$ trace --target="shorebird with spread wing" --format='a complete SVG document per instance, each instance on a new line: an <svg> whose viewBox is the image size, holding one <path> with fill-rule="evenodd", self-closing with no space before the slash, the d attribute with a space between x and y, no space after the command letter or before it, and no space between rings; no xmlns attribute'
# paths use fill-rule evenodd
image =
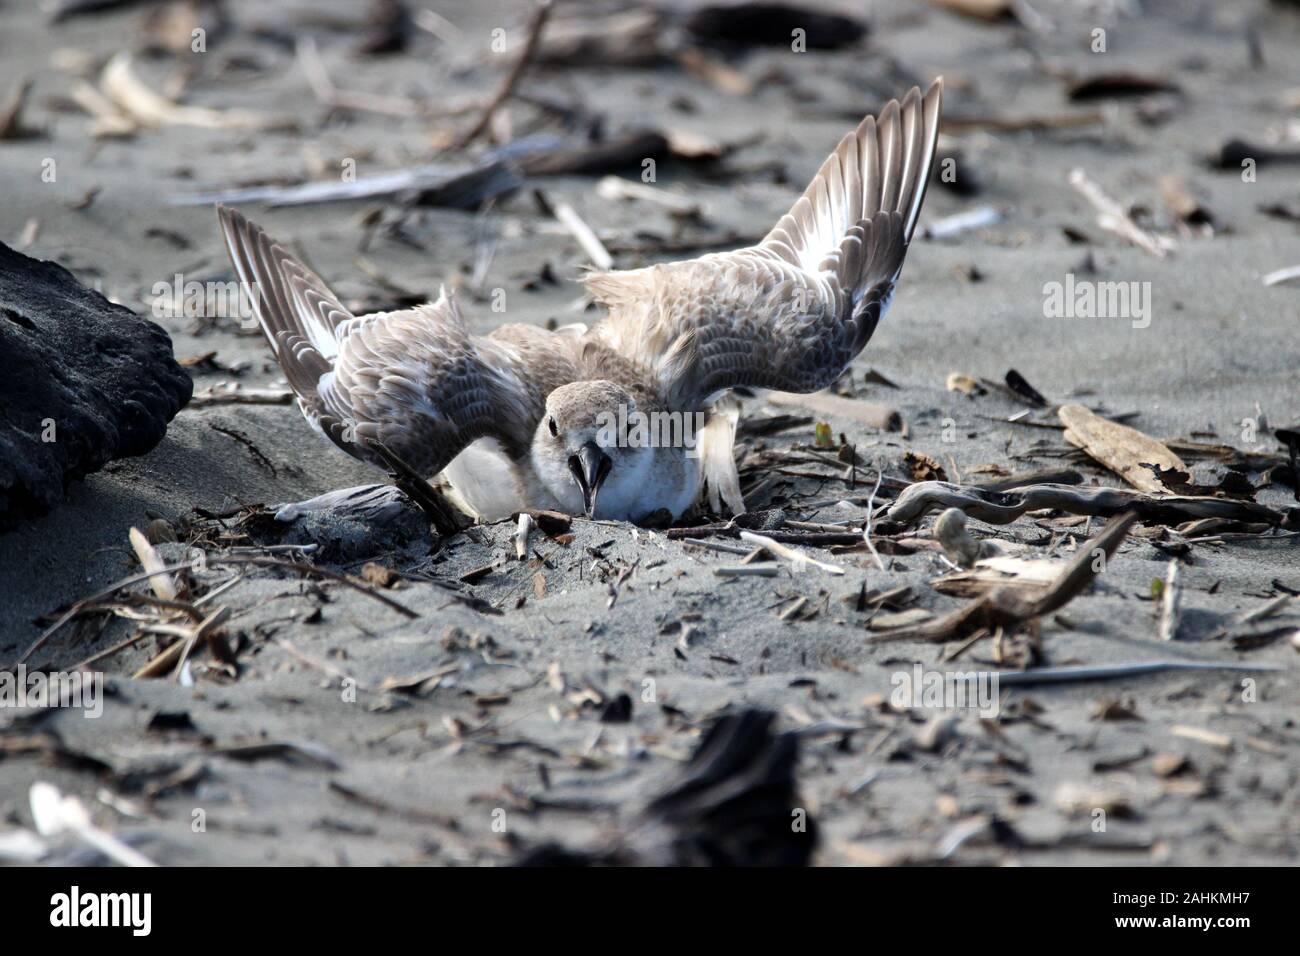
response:
<svg viewBox="0 0 1300 956"><path fill-rule="evenodd" d="M845 136L797 202L760 243L752 247L634 270L593 273L584 278L590 294L609 311L595 326L571 325L552 331L524 324L503 325L484 337L469 332L454 296L402 311L353 316L319 277L238 212L220 207L220 223L234 268L250 292L257 318L309 423L342 450L382 468L395 457L426 479L441 475L458 507L489 521L530 506L592 517L640 521L663 511L675 518L695 505L706 487L715 510L724 502L736 514L744 510L732 448L737 418L733 390L772 389L806 393L831 385L867 343L890 302L916 225L935 157L942 84L937 80L924 95L915 88ZM694 447L632 440L626 422L658 413L705 417Z"/></svg>

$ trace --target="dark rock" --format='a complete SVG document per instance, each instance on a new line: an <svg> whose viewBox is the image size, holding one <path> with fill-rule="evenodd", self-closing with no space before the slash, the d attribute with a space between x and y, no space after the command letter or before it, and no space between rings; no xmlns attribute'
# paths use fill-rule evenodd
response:
<svg viewBox="0 0 1300 956"><path fill-rule="evenodd" d="M162 328L81 285L67 270L53 262L34 260L0 243L0 530L10 527L23 515L42 515L62 499L71 480L83 478L115 458L145 454L158 444L170 420L191 397L192 380L174 360L170 338Z"/></svg>

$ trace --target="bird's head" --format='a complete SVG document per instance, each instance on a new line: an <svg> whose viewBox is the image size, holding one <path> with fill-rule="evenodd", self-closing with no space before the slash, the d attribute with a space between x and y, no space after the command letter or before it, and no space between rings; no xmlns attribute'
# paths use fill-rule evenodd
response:
<svg viewBox="0 0 1300 956"><path fill-rule="evenodd" d="M637 410L634 399L627 390L609 381L583 381L562 386L551 392L533 441L533 457L536 470L554 497L571 513L584 513L589 517L597 516L597 503L603 493L610 506L600 509L612 517L621 517L615 504L628 494L635 494L635 485L640 481L648 448L631 447L627 440L629 420L634 420Z"/></svg>

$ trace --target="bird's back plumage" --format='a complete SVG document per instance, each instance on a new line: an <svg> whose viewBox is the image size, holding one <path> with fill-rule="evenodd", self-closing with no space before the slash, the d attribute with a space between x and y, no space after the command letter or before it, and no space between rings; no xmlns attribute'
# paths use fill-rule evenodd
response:
<svg viewBox="0 0 1300 956"><path fill-rule="evenodd" d="M586 279L589 290L611 310L592 333L655 370L668 394L680 404L703 403L728 388L749 387L811 392L829 385L865 345L889 302L913 233L934 162L943 83L937 80L923 97L916 87L847 134L791 209L757 246L629 271L596 273Z"/></svg>

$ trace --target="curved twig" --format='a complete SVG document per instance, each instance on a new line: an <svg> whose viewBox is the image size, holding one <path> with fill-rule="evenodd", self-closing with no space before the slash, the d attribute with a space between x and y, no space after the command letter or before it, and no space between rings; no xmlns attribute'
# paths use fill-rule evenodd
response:
<svg viewBox="0 0 1300 956"><path fill-rule="evenodd" d="M1157 496L1131 490L1099 487L1081 488L1055 484L1030 485L1008 492L997 492L936 481L915 483L905 489L888 509L887 516L891 520L910 524L931 511L946 508L959 508L970 517L992 524L1008 524L1027 512L1042 509L1058 509L1074 514L1108 517L1127 511L1133 512L1140 520L1166 524L1200 518L1215 517L1241 521L1279 523L1283 516L1273 509L1255 503L1200 496Z"/></svg>

